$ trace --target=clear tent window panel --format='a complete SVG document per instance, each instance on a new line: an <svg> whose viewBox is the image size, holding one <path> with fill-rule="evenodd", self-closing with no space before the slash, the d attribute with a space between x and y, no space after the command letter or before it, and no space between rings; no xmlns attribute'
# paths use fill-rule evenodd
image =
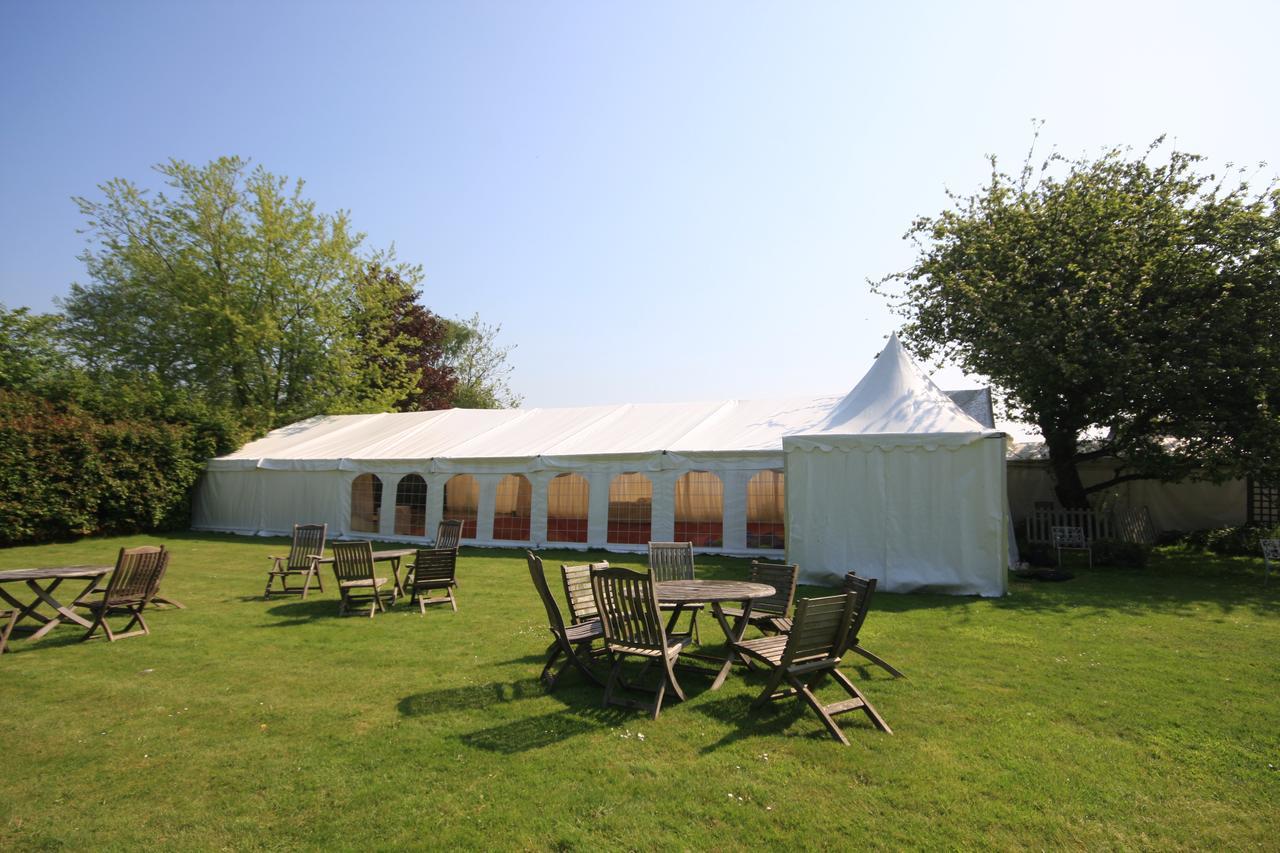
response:
<svg viewBox="0 0 1280 853"><path fill-rule="evenodd" d="M652 515L652 482L646 475L638 473L623 473L614 477L610 484L606 542L614 544L644 544L651 540Z"/></svg>
<svg viewBox="0 0 1280 853"><path fill-rule="evenodd" d="M373 474L363 474L355 477L351 487L351 505L350 528L353 532L379 533L379 513L381 504L383 484L380 478Z"/></svg>
<svg viewBox="0 0 1280 853"><path fill-rule="evenodd" d="M589 499L589 482L579 474L565 473L557 475L548 485L547 506L547 542L560 542L586 543L588 539Z"/></svg>
<svg viewBox="0 0 1280 853"><path fill-rule="evenodd" d="M462 522L461 537L465 539L474 539L476 535L479 495L479 482L473 475L459 474L450 478L444 486L443 505L443 518L447 520L457 520Z"/></svg>
<svg viewBox="0 0 1280 853"><path fill-rule="evenodd" d="M530 540L532 492L530 481L522 474L509 474L499 482L495 497L495 509L493 523L493 536L494 540L525 541Z"/></svg>
<svg viewBox="0 0 1280 853"><path fill-rule="evenodd" d="M723 485L720 477L713 473L704 471L691 471L681 476L675 483L675 505L674 540L680 542L692 542L695 547L718 547L723 545Z"/></svg>
<svg viewBox="0 0 1280 853"><path fill-rule="evenodd" d="M396 493L394 533L400 535L425 536L427 496L427 484L422 476L411 474L402 478L398 483Z"/></svg>
<svg viewBox="0 0 1280 853"><path fill-rule="evenodd" d="M785 474L779 470L766 470L754 475L747 484L746 543L748 548L761 549L782 549L786 547L785 532Z"/></svg>

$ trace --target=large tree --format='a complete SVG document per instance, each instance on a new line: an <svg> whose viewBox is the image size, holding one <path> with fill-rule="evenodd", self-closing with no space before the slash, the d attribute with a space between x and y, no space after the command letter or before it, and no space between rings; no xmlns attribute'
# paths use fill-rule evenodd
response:
<svg viewBox="0 0 1280 853"><path fill-rule="evenodd" d="M122 178L101 185L101 198L76 198L87 221L88 246L82 256L92 283L74 285L63 305L75 350L89 370L151 376L163 387L191 388L213 404L235 410L252 429L260 430L321 412L387 409L412 381L367 382L369 368L386 342L376 336L358 337L356 318L388 311L389 307L355 295L366 261L358 252L363 236L353 231L345 213L323 214L302 193L302 181L292 183L236 157L223 157L201 167L175 160L157 167L169 190L153 194Z"/></svg>
<svg viewBox="0 0 1280 853"><path fill-rule="evenodd" d="M1119 147L1092 158L1048 157L1037 169L1030 154L1018 176L1001 172L993 156L990 180L978 193L951 196L953 208L915 221L906 235L919 249L913 267L873 283L908 320L903 330L907 344L921 357L953 360L969 372L985 375L1003 396L1010 416L1038 425L1047 445L1059 500L1065 507L1088 507L1088 495L1133 479L1222 479L1250 474L1275 477L1280 469L1280 195L1273 182L1260 192L1252 191L1242 171L1228 168L1229 179L1203 171L1202 157L1165 149L1161 138L1139 154ZM1085 487L1076 466L1096 458L1114 460L1111 478Z"/></svg>

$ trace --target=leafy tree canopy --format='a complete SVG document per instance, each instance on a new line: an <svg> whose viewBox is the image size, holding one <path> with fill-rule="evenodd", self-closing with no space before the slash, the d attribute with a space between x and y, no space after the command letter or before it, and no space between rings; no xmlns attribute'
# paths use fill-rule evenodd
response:
<svg viewBox="0 0 1280 853"><path fill-rule="evenodd" d="M1250 474L1280 474L1280 197L1274 181L1259 192L1252 191L1243 170L1228 169L1227 179L1202 170L1202 157L1165 148L1163 137L1136 156L1129 148L1114 148L1095 158L1069 159L1055 153L1036 168L1030 153L1019 175L1005 174L992 156L990 182L973 195L951 194L953 208L915 221L905 236L919 248L914 266L873 283L907 320L902 335L920 357L952 359L969 372L985 375L1003 396L1010 416L1036 424L1045 438L1062 505L1087 507L1089 495L1130 479L1222 479ZM1077 463L1100 458L1114 459L1114 477L1085 488ZM1097 442L1081 443L1084 433L1103 435Z"/></svg>

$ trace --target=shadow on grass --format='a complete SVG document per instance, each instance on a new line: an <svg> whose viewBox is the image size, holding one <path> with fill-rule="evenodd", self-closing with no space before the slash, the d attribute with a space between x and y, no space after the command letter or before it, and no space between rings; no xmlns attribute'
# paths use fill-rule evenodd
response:
<svg viewBox="0 0 1280 853"><path fill-rule="evenodd" d="M337 600L315 599L293 600L269 607L266 612L270 615L280 617L279 621L266 623L265 627L285 627L308 623L318 619L339 618Z"/></svg>
<svg viewBox="0 0 1280 853"><path fill-rule="evenodd" d="M466 746L507 755L518 754L557 744L576 736L597 733L603 728L622 726L631 722L636 715L623 709L575 707L561 711L524 719L462 735L458 739Z"/></svg>

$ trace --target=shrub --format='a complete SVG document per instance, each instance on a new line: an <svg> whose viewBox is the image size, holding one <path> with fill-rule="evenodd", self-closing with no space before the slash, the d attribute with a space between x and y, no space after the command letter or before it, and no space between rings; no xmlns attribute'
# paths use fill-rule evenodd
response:
<svg viewBox="0 0 1280 853"><path fill-rule="evenodd" d="M1113 540L1100 540L1092 544L1093 565L1129 568L1144 568L1148 564L1151 548L1140 543L1128 542Z"/></svg>
<svg viewBox="0 0 1280 853"><path fill-rule="evenodd" d="M1179 544L1193 551L1206 551L1225 556L1258 556L1261 550L1259 540L1263 538L1280 538L1280 526L1268 527L1252 525L1197 530L1187 534Z"/></svg>
<svg viewBox="0 0 1280 853"><path fill-rule="evenodd" d="M189 524L190 493L207 459L221 451L224 442L216 430L189 423L171 423L134 418L110 421L72 404L57 404L23 392L0 390L0 545L44 541L97 533L118 533L183 528Z"/></svg>

